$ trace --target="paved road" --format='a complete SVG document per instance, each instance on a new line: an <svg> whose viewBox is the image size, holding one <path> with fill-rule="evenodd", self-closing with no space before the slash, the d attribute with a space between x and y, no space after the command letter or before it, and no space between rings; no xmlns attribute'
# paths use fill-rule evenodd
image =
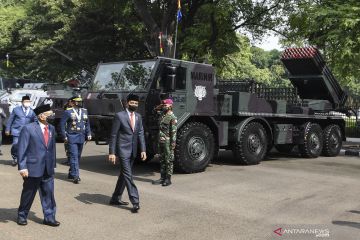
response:
<svg viewBox="0 0 360 240"><path fill-rule="evenodd" d="M62 223L58 229L42 225L42 215L39 197L35 199L29 218L29 224L25 227L18 226L15 222L22 181L15 168L10 165L9 145L1 146L4 154L0 159L0 179L1 183L0 212L0 239L8 240L43 239L133 239L154 239L158 240L177 239L301 239L359 239L360 233L360 158L341 157L331 158L303 159L294 154L290 157L273 153L267 160L256 166L240 166L233 163L230 152L222 152L219 159L210 166L205 172L196 174L178 174L173 177L174 184L167 188L151 185L151 180L159 178L157 162L135 165L135 180L140 192L141 208L139 214L132 214L129 207L114 207L107 204L114 187L119 169L106 163L107 146L95 146L92 142L85 145L84 156L81 162L81 184L77 185L67 181L67 167L58 164L55 185L55 192L58 208L57 219ZM317 237L313 234L291 234L289 230L296 231L309 229L328 230L330 237ZM58 144L58 163L64 160L63 144ZM276 235L273 231L282 227L282 237Z"/></svg>

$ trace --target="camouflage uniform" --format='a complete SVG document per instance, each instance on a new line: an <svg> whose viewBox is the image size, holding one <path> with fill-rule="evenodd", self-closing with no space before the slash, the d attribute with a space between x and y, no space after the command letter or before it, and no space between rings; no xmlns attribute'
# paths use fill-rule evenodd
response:
<svg viewBox="0 0 360 240"><path fill-rule="evenodd" d="M70 157L69 146L68 142L64 142L64 147L67 159L67 160L62 163L62 164L66 165L70 165ZM71 106L69 102L67 102L64 106L64 111L71 109Z"/></svg>
<svg viewBox="0 0 360 240"><path fill-rule="evenodd" d="M171 112L166 114L162 115L159 126L159 148L161 172L162 175L166 175L168 177L172 175L173 173L174 149L176 142L177 123L177 119L174 114Z"/></svg>

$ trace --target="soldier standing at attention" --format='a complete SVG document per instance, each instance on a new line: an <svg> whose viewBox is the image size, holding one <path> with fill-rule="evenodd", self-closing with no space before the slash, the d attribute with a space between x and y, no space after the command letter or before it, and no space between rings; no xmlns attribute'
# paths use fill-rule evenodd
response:
<svg viewBox="0 0 360 240"><path fill-rule="evenodd" d="M35 121L36 117L34 112L33 111L30 106L31 102L30 97L26 95L22 97L22 105L20 106L15 107L11 113L9 118L7 122L5 133L8 137L11 133L13 139L12 140L12 144L11 153L13 160L12 165L15 166L17 165L18 140L22 127L27 124Z"/></svg>
<svg viewBox="0 0 360 240"><path fill-rule="evenodd" d="M3 125L3 121L6 117L6 115L3 109L3 108L0 107L0 148L2 144L2 135ZM1 151L1 148L0 151L0 155L3 155Z"/></svg>
<svg viewBox="0 0 360 240"><path fill-rule="evenodd" d="M64 142L64 147L67 159L63 162L61 163L64 165L68 165L69 167L70 163L70 157L69 146L68 142ZM67 102L64 106L64 111L69 110L73 107L72 104L72 99L74 98L69 98Z"/></svg>
<svg viewBox="0 0 360 240"><path fill-rule="evenodd" d="M91 133L87 110L85 108L81 108L82 101L81 97L74 97L69 100L72 102L72 108L65 110L61 119L60 124L62 135L65 143L67 143L70 155L70 167L69 171L68 178L73 180L73 183L78 184L80 180L79 173L79 161L81 157L83 146L85 142L91 140Z"/></svg>
<svg viewBox="0 0 360 240"><path fill-rule="evenodd" d="M158 149L160 157L160 168L161 178L158 180L152 182L156 185L161 184L163 186L167 186L171 185L171 177L173 173L174 152L176 144L177 119L172 110L173 103L172 99L166 99L162 101L162 114L161 119L159 125L159 147Z"/></svg>

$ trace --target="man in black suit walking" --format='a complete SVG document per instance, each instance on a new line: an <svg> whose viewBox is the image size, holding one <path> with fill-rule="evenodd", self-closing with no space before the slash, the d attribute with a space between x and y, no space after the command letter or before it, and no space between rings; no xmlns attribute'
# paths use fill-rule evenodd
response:
<svg viewBox="0 0 360 240"><path fill-rule="evenodd" d="M144 132L141 115L136 112L139 102L139 96L132 94L130 94L127 99L127 108L123 111L119 112L115 114L109 144L109 161L115 165L117 157L120 160L121 170L114 192L110 201L110 205L128 205L128 203L120 200L126 186L128 192L129 198L133 205L132 212L135 213L140 209L139 200L139 196L137 188L133 180L132 171L133 162L137 155L138 144L140 147L142 161L146 160L146 152Z"/></svg>

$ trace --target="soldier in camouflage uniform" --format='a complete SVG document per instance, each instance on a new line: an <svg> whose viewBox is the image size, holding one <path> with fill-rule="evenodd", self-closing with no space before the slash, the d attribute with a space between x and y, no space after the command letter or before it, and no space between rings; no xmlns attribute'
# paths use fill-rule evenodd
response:
<svg viewBox="0 0 360 240"><path fill-rule="evenodd" d="M63 161L62 164L65 165L69 166L70 164L70 157L69 146L68 142L64 142L64 146L66 155L67 156L67 160ZM71 98L69 98L67 102L64 106L64 111L69 110L73 107L73 103L72 101L73 97Z"/></svg>
<svg viewBox="0 0 360 240"><path fill-rule="evenodd" d="M159 129L159 145L158 149L160 157L160 164L161 170L160 168L161 177L159 180L153 181L153 184L162 184L162 186L167 186L171 185L171 177L173 173L174 151L176 144L177 119L172 111L172 107L173 101L170 99L166 99L162 101L162 113L160 118Z"/></svg>

